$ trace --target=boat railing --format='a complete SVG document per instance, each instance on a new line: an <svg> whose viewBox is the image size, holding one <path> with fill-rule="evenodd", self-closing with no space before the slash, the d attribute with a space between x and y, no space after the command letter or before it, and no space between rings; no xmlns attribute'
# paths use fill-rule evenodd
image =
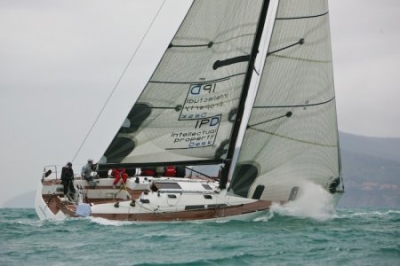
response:
<svg viewBox="0 0 400 266"><path fill-rule="evenodd" d="M46 165L43 170L42 179L41 177L42 183L46 180L57 180L61 178L61 170L63 166L57 165ZM78 179L82 179L80 171L79 172L74 174L74 178L80 180ZM78 163L78 167L81 167L80 163L79 165Z"/></svg>
<svg viewBox="0 0 400 266"><path fill-rule="evenodd" d="M42 184L43 182L43 181L49 179L53 179L57 180L58 178L58 170L57 165L46 165L48 166L44 166L42 177Z"/></svg>

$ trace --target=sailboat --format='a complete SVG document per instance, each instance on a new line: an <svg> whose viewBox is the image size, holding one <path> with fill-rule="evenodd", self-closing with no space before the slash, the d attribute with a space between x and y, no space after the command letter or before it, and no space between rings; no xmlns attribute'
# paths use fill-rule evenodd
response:
<svg viewBox="0 0 400 266"><path fill-rule="evenodd" d="M100 178L96 189L90 189L85 180L75 180L79 202L68 202L63 199L62 187L46 168L36 196L36 210L40 219L89 216L115 220L149 222L208 220L252 220L266 214L273 203L286 204L304 193L304 186L310 183L318 185L337 198L344 192L338 134L330 34L328 0L194 0L181 24L148 82L98 163L98 172L116 168L141 169L152 167L164 167L169 165L191 167L215 165L220 168L218 181L171 177L146 176L136 171L122 188L113 189L111 178ZM262 62L260 69L256 69L256 62Z"/></svg>

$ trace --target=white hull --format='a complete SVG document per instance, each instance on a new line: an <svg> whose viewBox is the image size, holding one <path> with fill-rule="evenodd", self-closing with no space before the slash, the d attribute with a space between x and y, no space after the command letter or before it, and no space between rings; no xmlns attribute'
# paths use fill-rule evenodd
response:
<svg viewBox="0 0 400 266"><path fill-rule="evenodd" d="M112 177L96 179L96 188L90 188L86 180L75 178L74 185L76 190L74 203L70 201L63 194L63 186L57 178L51 176L42 180L38 187L35 200L35 208L38 216L41 220L48 219L64 219L68 217L98 217L112 220L142 222L197 221L221 221L238 220L247 221L256 219L266 214L273 202L266 200L257 200L228 195L226 190L219 191L218 182L212 180L181 178L136 176L127 179L125 186L114 188L113 183L114 179ZM333 198L335 207L343 193L335 193ZM288 199L277 202L286 203Z"/></svg>
<svg viewBox="0 0 400 266"><path fill-rule="evenodd" d="M44 200L42 194L43 187L42 183L39 183L37 191L35 197L35 210L40 220L51 219L64 219L67 217L64 213L60 212L54 214L48 206Z"/></svg>
<svg viewBox="0 0 400 266"><path fill-rule="evenodd" d="M256 200L226 195L226 190L219 191L218 182L206 180L182 178L171 178L133 177L128 179L125 188L112 188L113 178L97 179L98 184L95 189L88 188L87 181L78 179L73 182L76 189L75 202L67 201L62 192L63 187L58 180L48 179L38 185L35 201L35 208L39 219L64 219L68 217L84 217L89 216L115 220L146 222L184 221L192 220L213 221L246 220L253 220L265 214L269 207L270 203Z"/></svg>
<svg viewBox="0 0 400 266"><path fill-rule="evenodd" d="M218 191L218 182L180 178L160 178L140 177L140 183L135 183L136 177L128 179L127 189L112 189L112 178L98 180L99 186L95 189L88 189L85 180L75 180L75 186L80 194L76 203L67 202L59 192L49 197L50 194L60 191L61 185L54 182L39 184L35 201L35 209L40 219L64 219L68 217L97 217L112 220L155 223L159 222L182 221L217 221L221 222L233 220L248 221L254 220L266 214L272 202L268 201L256 200L227 195L226 190ZM335 193L333 198L335 207L343 193ZM79 187L87 187L80 190ZM126 196L130 193L130 199Z"/></svg>

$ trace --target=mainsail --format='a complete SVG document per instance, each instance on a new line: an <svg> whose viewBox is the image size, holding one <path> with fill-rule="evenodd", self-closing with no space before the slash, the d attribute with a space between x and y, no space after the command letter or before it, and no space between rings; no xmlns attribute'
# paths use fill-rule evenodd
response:
<svg viewBox="0 0 400 266"><path fill-rule="evenodd" d="M194 1L185 18L148 83L128 115L125 121L100 161L100 165L147 165L221 163L226 156L239 103L249 65L250 56L254 50L253 46L263 0L202 0Z"/></svg>
<svg viewBox="0 0 400 266"><path fill-rule="evenodd" d="M269 47L259 87L247 126L236 166L229 189L231 193L245 197L269 200L287 200L293 190L309 181L327 188L334 182L338 182L341 174L333 74L328 5L327 0L280 0L278 7Z"/></svg>

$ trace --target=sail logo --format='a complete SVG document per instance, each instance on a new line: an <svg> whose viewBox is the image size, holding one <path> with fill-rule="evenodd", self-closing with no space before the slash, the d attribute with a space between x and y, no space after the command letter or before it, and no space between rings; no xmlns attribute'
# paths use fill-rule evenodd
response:
<svg viewBox="0 0 400 266"><path fill-rule="evenodd" d="M220 114L219 116L214 117L201 119L197 120L197 121L195 125L196 130L198 127L199 129L203 126L212 127L218 126L220 122L221 118Z"/></svg>
<svg viewBox="0 0 400 266"><path fill-rule="evenodd" d="M191 86L189 90L189 94L192 96L196 96L200 95L205 94L215 93L216 85L217 84L196 84Z"/></svg>
<svg viewBox="0 0 400 266"><path fill-rule="evenodd" d="M205 84L190 84L187 95L182 107L181 112L179 119L180 121L185 120L193 120L202 119L214 116L220 114L222 111L223 106L225 102L229 101L229 96L227 91L218 90L217 84L209 83Z"/></svg>

